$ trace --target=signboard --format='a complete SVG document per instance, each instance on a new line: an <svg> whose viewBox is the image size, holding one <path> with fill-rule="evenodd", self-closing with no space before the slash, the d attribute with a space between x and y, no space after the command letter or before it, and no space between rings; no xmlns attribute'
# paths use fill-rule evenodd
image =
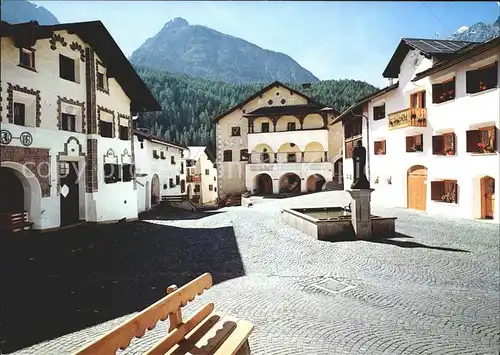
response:
<svg viewBox="0 0 500 355"><path fill-rule="evenodd" d="M10 144L13 138L14 139L19 139L21 144L25 146L30 146L33 142L33 136L28 132L22 132L19 137L13 137L11 132L7 130L3 129L1 130L0 131L0 143L6 145Z"/></svg>

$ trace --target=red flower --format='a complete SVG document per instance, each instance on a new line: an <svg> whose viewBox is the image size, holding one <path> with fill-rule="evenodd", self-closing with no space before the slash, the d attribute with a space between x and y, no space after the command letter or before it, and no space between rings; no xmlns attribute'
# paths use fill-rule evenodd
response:
<svg viewBox="0 0 500 355"><path fill-rule="evenodd" d="M481 142L479 143L478 144L478 148L482 149L486 149L486 144L482 142Z"/></svg>
<svg viewBox="0 0 500 355"><path fill-rule="evenodd" d="M481 88L482 90L486 90L486 86L482 86Z"/></svg>

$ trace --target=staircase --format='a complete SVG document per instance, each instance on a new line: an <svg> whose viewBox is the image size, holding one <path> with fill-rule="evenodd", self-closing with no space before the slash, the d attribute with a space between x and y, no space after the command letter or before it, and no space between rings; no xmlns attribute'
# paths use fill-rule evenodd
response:
<svg viewBox="0 0 500 355"><path fill-rule="evenodd" d="M187 195L172 195L170 196L162 196L162 202L166 203L170 206L194 212L196 212L197 208L193 203L189 201Z"/></svg>

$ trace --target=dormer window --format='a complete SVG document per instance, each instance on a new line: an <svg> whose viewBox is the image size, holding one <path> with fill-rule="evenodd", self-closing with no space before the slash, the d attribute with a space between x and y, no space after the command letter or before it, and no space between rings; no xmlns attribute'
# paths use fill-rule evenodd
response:
<svg viewBox="0 0 500 355"><path fill-rule="evenodd" d="M23 68L35 70L35 50L33 49L19 48L20 53L19 66L23 67Z"/></svg>

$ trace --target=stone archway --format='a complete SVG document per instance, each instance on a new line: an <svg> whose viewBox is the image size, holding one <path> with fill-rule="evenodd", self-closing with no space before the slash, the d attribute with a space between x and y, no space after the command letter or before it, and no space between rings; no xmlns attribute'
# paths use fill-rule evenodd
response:
<svg viewBox="0 0 500 355"><path fill-rule="evenodd" d="M160 201L160 183L159 178L157 174L154 174L152 178L151 185L151 204L152 206L158 204Z"/></svg>
<svg viewBox="0 0 500 355"><path fill-rule="evenodd" d="M426 211L426 207L427 191L426 187L427 183L427 168L420 165L416 165L411 167L408 171L407 176L407 208L412 209L423 211Z"/></svg>
<svg viewBox="0 0 500 355"><path fill-rule="evenodd" d="M494 219L495 193L495 179L489 176L485 176L480 179L481 205L481 219Z"/></svg>
<svg viewBox="0 0 500 355"><path fill-rule="evenodd" d="M326 180L322 175L318 174L316 174L309 176L309 177L306 181L306 185L308 193L309 192L318 192L322 191L322 189L326 182Z"/></svg>
<svg viewBox="0 0 500 355"><path fill-rule="evenodd" d="M296 194L301 192L301 180L299 176L297 174L293 173L287 173L283 175L282 175L279 180L279 186L280 192L288 194Z"/></svg>
<svg viewBox="0 0 500 355"><path fill-rule="evenodd" d="M2 185L4 181L13 183L16 185L11 187L20 192L20 188L19 183L22 187L22 206L20 198L16 204L16 208L22 208L22 210L28 212L28 220L34 223L33 227L36 229L41 227L40 223L41 209L41 202L42 196L40 184L36 176L25 166L15 162L5 161L1 163L1 174L5 177L6 181L2 179ZM2 190L10 188L8 184L6 187L2 186ZM16 184L14 179L18 179ZM3 196L1 200L6 200ZM6 203L10 204L10 201Z"/></svg>
<svg viewBox="0 0 500 355"><path fill-rule="evenodd" d="M255 184L254 182L255 193L259 195L269 195L273 194L273 188L272 179L269 175L265 173L261 173L255 177Z"/></svg>

